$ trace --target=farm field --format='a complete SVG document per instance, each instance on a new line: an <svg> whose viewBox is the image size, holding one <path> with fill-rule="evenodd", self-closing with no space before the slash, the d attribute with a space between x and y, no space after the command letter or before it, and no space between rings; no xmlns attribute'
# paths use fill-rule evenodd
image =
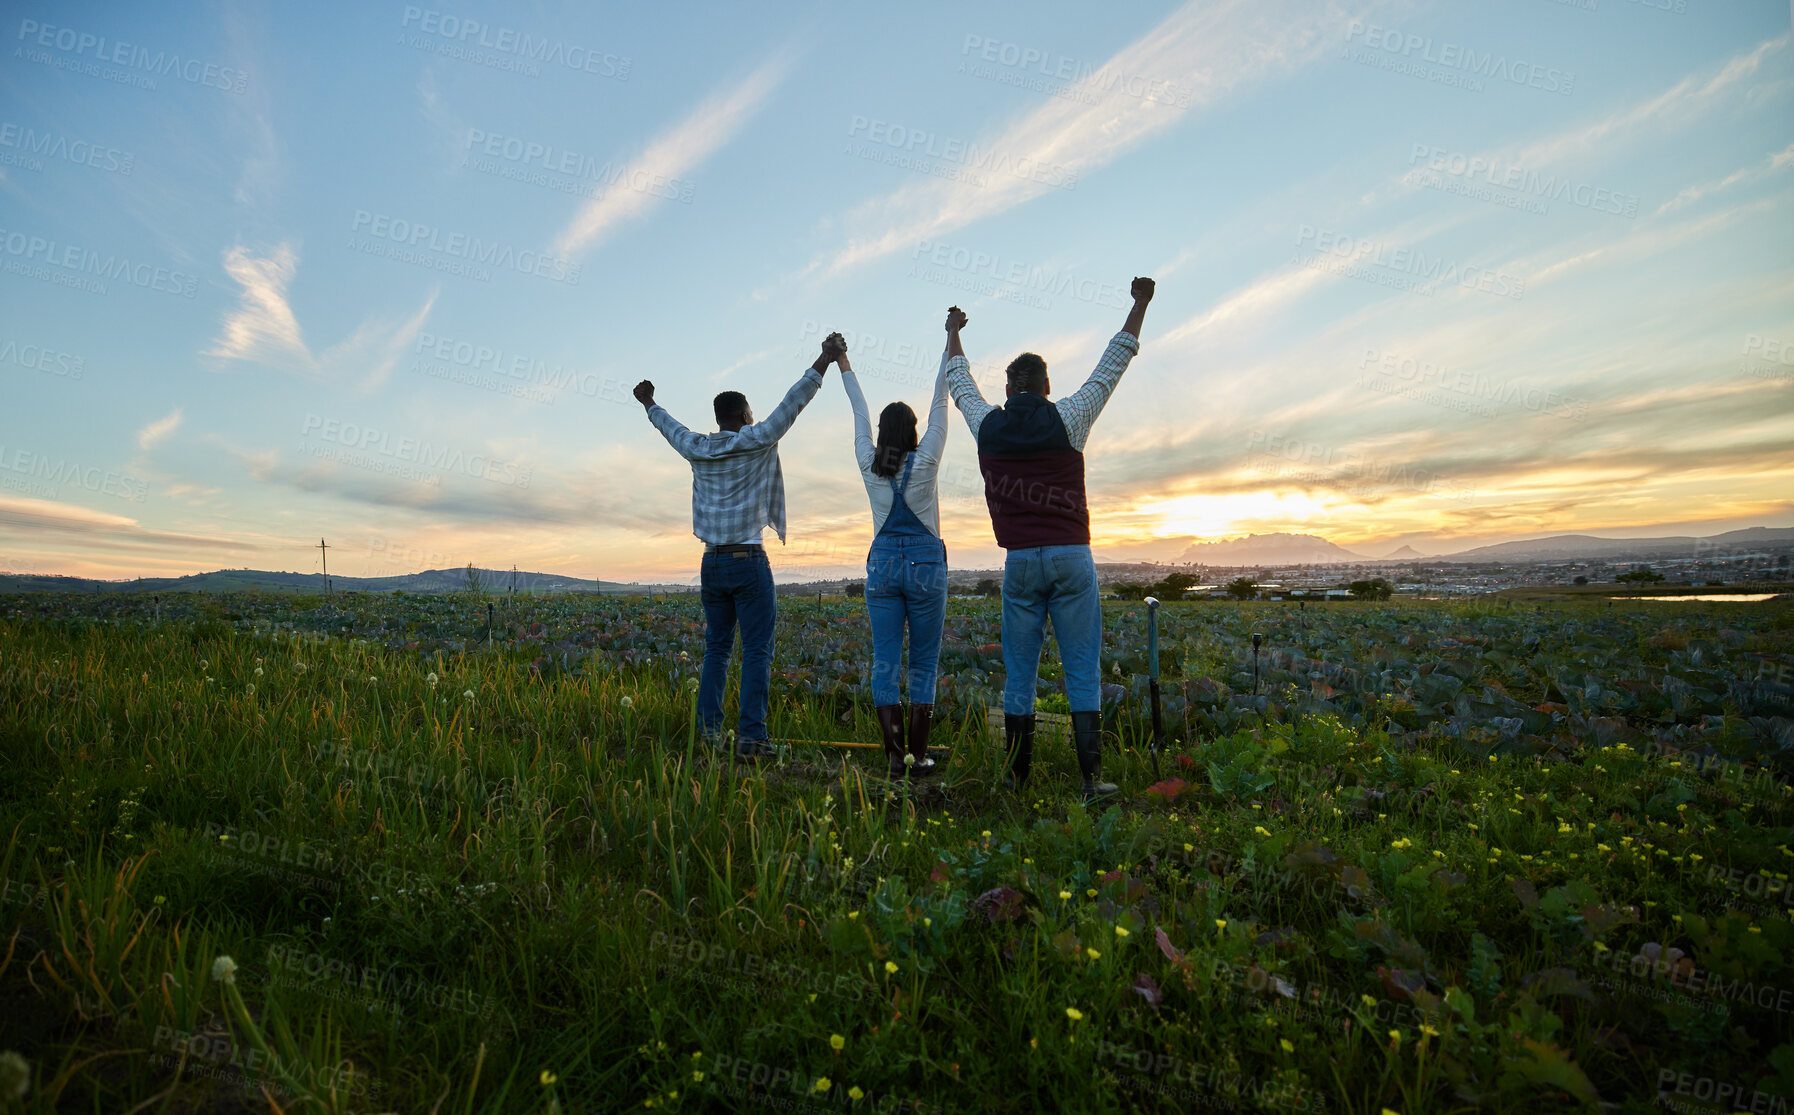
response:
<svg viewBox="0 0 1794 1115"><path fill-rule="evenodd" d="M1794 1100L1794 603L1175 603L1160 610L1166 753L1151 759L1143 606L1105 604L1105 772L1124 792L1109 809L1082 808L1069 744L1044 742L1024 794L1000 790L1001 744L984 723L1003 686L997 601L954 599L948 619L934 742L952 751L943 778L912 790L883 780L879 753L798 742L754 767L702 752L692 727L703 618L695 599L429 596L0 595L0 1110L113 1112L836 1111L1787 1111ZM859 601L782 599L774 670L772 735L793 741L877 741L867 690L871 636ZM1066 711L1049 641L1040 710Z"/></svg>

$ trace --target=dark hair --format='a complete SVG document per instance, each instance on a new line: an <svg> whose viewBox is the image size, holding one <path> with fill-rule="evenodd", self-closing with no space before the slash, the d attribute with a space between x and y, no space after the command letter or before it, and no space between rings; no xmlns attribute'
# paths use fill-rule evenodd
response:
<svg viewBox="0 0 1794 1115"><path fill-rule="evenodd" d="M916 415L908 405L902 402L893 402L886 406L880 414L877 441L871 470L876 475L889 478L897 476L905 455L915 450L918 444Z"/></svg>
<svg viewBox="0 0 1794 1115"><path fill-rule="evenodd" d="M1007 367L1007 385L1016 390L1041 393L1047 380L1047 366L1042 357L1032 353L1023 353L1014 359Z"/></svg>
<svg viewBox="0 0 1794 1115"><path fill-rule="evenodd" d="M716 421L720 424L738 420L746 416L748 405L747 398L741 393L736 391L725 391L715 396L713 404Z"/></svg>

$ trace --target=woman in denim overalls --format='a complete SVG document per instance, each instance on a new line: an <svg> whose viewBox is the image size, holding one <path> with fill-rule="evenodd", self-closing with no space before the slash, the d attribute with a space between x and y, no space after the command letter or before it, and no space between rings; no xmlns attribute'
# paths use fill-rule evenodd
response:
<svg viewBox="0 0 1794 1115"><path fill-rule="evenodd" d="M856 456L874 513L875 536L868 555L865 596L874 642L873 694L891 778L920 777L936 773L936 763L927 755L941 639L947 600L946 556L938 522L937 477L948 430L947 356L944 352L936 383L926 433L918 440L916 415L906 403L892 402L881 412L877 442L873 440L865 399L846 357L837 362L854 414ZM905 624L909 631L909 712L905 717L900 686ZM954 306L948 313L964 322L964 313Z"/></svg>

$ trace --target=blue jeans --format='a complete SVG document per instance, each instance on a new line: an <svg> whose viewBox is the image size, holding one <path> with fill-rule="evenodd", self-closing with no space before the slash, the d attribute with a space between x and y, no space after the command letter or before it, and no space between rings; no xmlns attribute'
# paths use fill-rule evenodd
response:
<svg viewBox="0 0 1794 1115"><path fill-rule="evenodd" d="M1033 715L1045 624L1050 614L1064 670L1066 695L1072 712L1100 710L1099 684L1102 617L1093 559L1088 545L1058 545L1007 551L1003 589L1002 642L1006 676L1004 712L1011 715Z"/></svg>
<svg viewBox="0 0 1794 1115"><path fill-rule="evenodd" d="M947 598L945 552L940 538L882 534L874 540L867 561L866 603L873 634L874 665L871 682L875 707L903 703L899 683L902 670L905 623L909 632L909 699L912 704L933 705Z"/></svg>
<svg viewBox="0 0 1794 1115"><path fill-rule="evenodd" d="M763 550L744 553L705 553L701 567L701 596L707 620L706 643L698 696L699 727L708 736L721 732L724 695L737 624L741 630L742 658L738 739L765 741L768 737L766 722L772 658L776 601L769 561Z"/></svg>

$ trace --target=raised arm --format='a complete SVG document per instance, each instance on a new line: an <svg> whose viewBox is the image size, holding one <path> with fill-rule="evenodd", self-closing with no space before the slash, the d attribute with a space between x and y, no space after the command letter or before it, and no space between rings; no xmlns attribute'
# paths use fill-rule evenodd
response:
<svg viewBox="0 0 1794 1115"><path fill-rule="evenodd" d="M917 453L921 459L938 462L943 455L948 433L949 392L947 382L950 351L944 350L933 393L926 430L918 442Z"/></svg>
<svg viewBox="0 0 1794 1115"><path fill-rule="evenodd" d="M856 462L862 471L868 470L872 463L876 448L872 433L866 401L846 354L844 352L837 361L843 384L848 396L854 419L854 439Z"/></svg>
<svg viewBox="0 0 1794 1115"><path fill-rule="evenodd" d="M1142 329L1145 311L1155 292L1155 282L1152 278L1137 277L1133 280L1131 291L1134 302L1124 323L1122 331L1130 334L1138 340Z"/></svg>
<svg viewBox="0 0 1794 1115"><path fill-rule="evenodd" d="M634 389L635 398L643 405L650 421L676 451L683 457L689 460L699 456L700 446L704 439L681 424L654 401L654 386L650 380L642 380Z"/></svg>
<svg viewBox="0 0 1794 1115"><path fill-rule="evenodd" d="M1154 281L1149 278L1134 278L1132 292L1135 300L1121 332L1115 335L1092 374L1076 392L1058 402L1057 406L1073 447L1082 450L1094 422L1106 404L1139 347L1138 336L1147 306L1154 294Z"/></svg>
<svg viewBox="0 0 1794 1115"><path fill-rule="evenodd" d="M972 376L960 340L960 332L970 319L956 306L950 307L946 321L947 345L945 353L947 386L953 401L961 412L974 438L986 416L994 409L984 398Z"/></svg>
<svg viewBox="0 0 1794 1115"><path fill-rule="evenodd" d="M820 387L828 365L845 354L845 342L838 333L831 333L823 342L821 352L813 364L788 391L783 400L765 420L741 428L731 447L732 451L755 449L777 442L791 426L798 415L813 398Z"/></svg>

